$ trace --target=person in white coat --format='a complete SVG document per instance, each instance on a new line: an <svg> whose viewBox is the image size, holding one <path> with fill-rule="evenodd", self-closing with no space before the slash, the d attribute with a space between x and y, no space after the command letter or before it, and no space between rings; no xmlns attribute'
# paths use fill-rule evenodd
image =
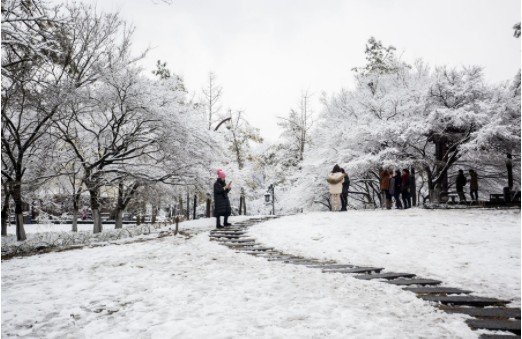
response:
<svg viewBox="0 0 522 339"><path fill-rule="evenodd" d="M341 208L341 200L342 186L344 179L345 175L342 171L340 167L336 164L333 169L331 173L327 176L327 181L329 185L330 195L330 205L332 211L339 211Z"/></svg>

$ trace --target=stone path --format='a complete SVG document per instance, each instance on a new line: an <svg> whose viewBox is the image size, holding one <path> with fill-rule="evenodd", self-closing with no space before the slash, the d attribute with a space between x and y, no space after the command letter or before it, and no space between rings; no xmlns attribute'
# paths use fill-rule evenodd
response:
<svg viewBox="0 0 522 339"><path fill-rule="evenodd" d="M237 252L265 258L269 261L276 261L296 265L304 265L312 269L321 269L323 273L336 273L349 274L358 279L369 280L376 280L395 285L413 293L418 297L431 302L435 306L448 313L464 313L474 318L466 321L470 328L494 331L499 331L503 334L481 334L480 339L497 339L520 338L521 328L520 320L521 314L520 308L508 307L510 301L471 295L473 291L443 286L441 281L417 276L413 273L395 272L387 272L381 267L368 267L304 257L292 255L258 243L254 238L248 235L248 228L258 223L274 218L273 216L263 218L254 218L243 222L237 223L230 227L212 230L209 235L210 239L230 248Z"/></svg>

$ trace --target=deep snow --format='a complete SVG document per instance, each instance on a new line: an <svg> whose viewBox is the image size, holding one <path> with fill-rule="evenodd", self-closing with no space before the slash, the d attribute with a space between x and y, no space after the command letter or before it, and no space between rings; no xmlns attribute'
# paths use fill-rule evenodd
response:
<svg viewBox="0 0 522 339"><path fill-rule="evenodd" d="M209 240L207 230L213 229L213 219L184 222L181 227L195 235L188 240L181 236L162 238L145 242L100 247L14 259L2 262L2 337L77 338L371 338L476 338L479 332L472 332L463 321L467 316L446 314L398 287L373 281L361 281L343 274L323 274L317 269L275 262L238 253ZM512 212L472 213L471 229L457 223L456 229L461 229L456 242L435 241L441 247L430 257L424 257L429 250L423 241L409 251L404 247L421 240L421 234L434 241L434 235L448 233L444 227L445 213L412 210L396 216L398 222L383 227L382 220L390 220L392 211L375 211L339 213L318 213L281 218L252 227L251 233L268 245L316 257L327 257L360 264L378 263L390 268L418 261L417 265L404 268L418 274L423 267L434 278L434 273L450 264L449 273L458 275L443 279L460 281L461 276L452 261L446 262L448 248L459 245L466 249L485 242L498 243L490 227L484 227L481 232L468 232L479 223L476 219L500 218L503 232L514 232L510 237L520 240L520 215ZM509 267L511 261L497 263L503 273L520 272L520 246L509 250L519 266ZM399 251L416 253L417 261L412 258L399 260ZM414 220L423 221L423 225L407 226ZM481 255L475 252L468 257L481 259ZM489 285L487 291L495 291L495 286ZM416 229L415 236L404 236ZM508 280L507 284L511 289L513 282ZM507 236L502 238L511 246ZM364 240L368 234L373 240ZM475 259L468 266L473 267Z"/></svg>

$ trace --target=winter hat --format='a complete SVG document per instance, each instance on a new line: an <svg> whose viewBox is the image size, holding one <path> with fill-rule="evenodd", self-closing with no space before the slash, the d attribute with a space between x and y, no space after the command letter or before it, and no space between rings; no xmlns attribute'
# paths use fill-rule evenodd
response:
<svg viewBox="0 0 522 339"><path fill-rule="evenodd" d="M223 179L225 179L226 176L224 172L220 169L218 169L217 172L218 178Z"/></svg>

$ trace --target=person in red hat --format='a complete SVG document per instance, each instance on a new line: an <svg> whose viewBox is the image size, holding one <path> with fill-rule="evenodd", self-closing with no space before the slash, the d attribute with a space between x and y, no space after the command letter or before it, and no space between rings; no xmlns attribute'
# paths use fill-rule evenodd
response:
<svg viewBox="0 0 522 339"><path fill-rule="evenodd" d="M222 228L225 226L232 226L228 222L228 218L231 214L231 207L228 195L231 189L231 182L227 184L225 180L226 175L221 169L217 169L217 174L218 178L214 184L214 215L216 218L216 228ZM224 223L222 226L219 219L222 215L224 218Z"/></svg>

